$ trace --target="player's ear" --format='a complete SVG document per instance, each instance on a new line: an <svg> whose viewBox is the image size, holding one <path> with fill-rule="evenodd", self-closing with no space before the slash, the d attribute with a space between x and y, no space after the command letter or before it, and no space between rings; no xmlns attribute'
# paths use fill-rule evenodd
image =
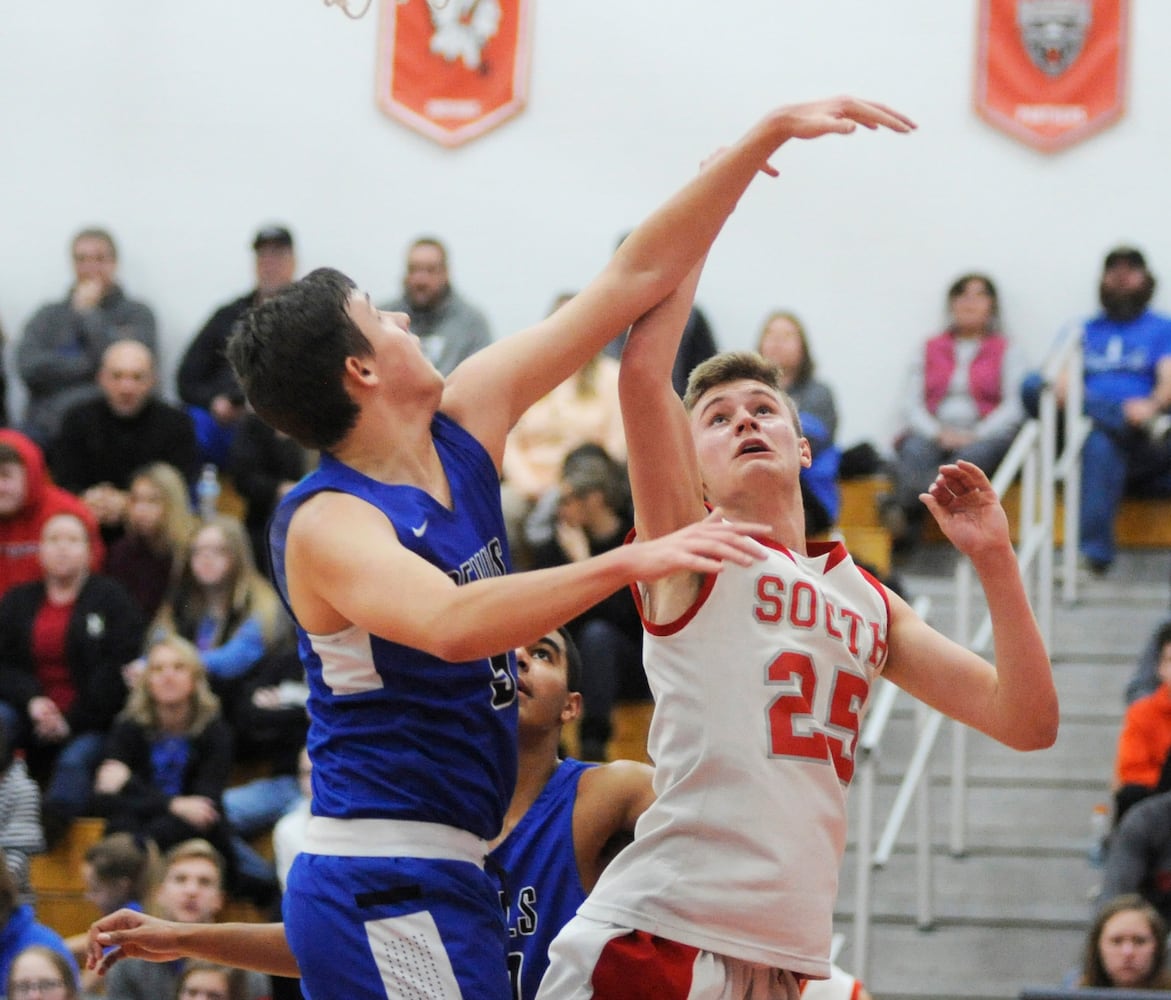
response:
<svg viewBox="0 0 1171 1000"><path fill-rule="evenodd" d="M798 440L800 455L800 463L803 469L811 466L812 462L812 457L811 448L807 438L801 436Z"/></svg>
<svg viewBox="0 0 1171 1000"><path fill-rule="evenodd" d="M353 355L345 357L344 370L346 376L366 385L372 385L377 384L378 378L372 367L370 358Z"/></svg>
<svg viewBox="0 0 1171 1000"><path fill-rule="evenodd" d="M576 692L569 692L560 714L560 721L563 726L580 717L582 709L582 697L580 693Z"/></svg>

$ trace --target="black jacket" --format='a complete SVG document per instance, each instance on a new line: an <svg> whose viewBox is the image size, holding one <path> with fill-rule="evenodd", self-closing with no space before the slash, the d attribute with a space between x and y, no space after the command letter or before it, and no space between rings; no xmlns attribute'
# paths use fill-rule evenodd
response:
<svg viewBox="0 0 1171 1000"><path fill-rule="evenodd" d="M97 815L132 815L143 821L167 814L172 797L154 783L152 763L153 736L142 725L130 719L121 718L115 724L106 741L104 757L124 762L132 773L128 783L115 795L95 795L90 806ZM223 793L230 778L233 759L233 743L230 728L221 716L216 716L199 735L192 737L180 795L203 795L221 806Z"/></svg>
<svg viewBox="0 0 1171 1000"><path fill-rule="evenodd" d="M66 655L78 696L65 717L74 733L90 731L107 732L123 705L127 693L121 674L121 667L141 654L145 625L141 611L123 587L109 578L94 575L88 578L77 599L67 630ZM45 601L45 585L38 581L13 587L0 600L0 698L25 713L30 699L42 695L32 651L32 628L37 613Z"/></svg>
<svg viewBox="0 0 1171 1000"><path fill-rule="evenodd" d="M239 405L245 401L244 393L225 355L226 344L237 322L256 301L256 294L255 290L218 309L210 318L188 347L182 359L176 376L179 395L183 402L206 409L215 397L222 395Z"/></svg>
<svg viewBox="0 0 1171 1000"><path fill-rule="evenodd" d="M66 413L60 433L50 449L49 465L56 483L73 493L79 493L99 483L108 482L118 489L128 489L133 472L152 462L166 462L175 467L189 484L193 484L199 472L199 456L193 424L188 414L152 396L147 400L142 410L132 417L121 417L112 410L104 398L77 404Z"/></svg>

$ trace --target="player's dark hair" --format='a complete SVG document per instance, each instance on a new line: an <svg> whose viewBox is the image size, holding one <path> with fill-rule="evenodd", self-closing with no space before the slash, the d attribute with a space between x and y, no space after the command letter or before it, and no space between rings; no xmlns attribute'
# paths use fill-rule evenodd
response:
<svg viewBox="0 0 1171 1000"><path fill-rule="evenodd" d="M732 351L718 354L697 365L691 372L683 399L684 406L689 413L706 393L715 388L732 382L744 380L756 381L775 391L789 410L798 436L802 435L801 423L795 403L780 387L780 369L778 365L753 351Z"/></svg>
<svg viewBox="0 0 1171 1000"><path fill-rule="evenodd" d="M582 674L582 661L580 650L566 627L561 625L557 630L565 646L565 651L567 682L567 690L572 693L580 693Z"/></svg>
<svg viewBox="0 0 1171 1000"><path fill-rule="evenodd" d="M345 311L355 283L334 268L317 269L251 309L241 318L227 344L227 356L251 405L261 420L307 447L328 451L342 440L355 423L360 409L344 388L343 373L347 357L370 357L374 348Z"/></svg>

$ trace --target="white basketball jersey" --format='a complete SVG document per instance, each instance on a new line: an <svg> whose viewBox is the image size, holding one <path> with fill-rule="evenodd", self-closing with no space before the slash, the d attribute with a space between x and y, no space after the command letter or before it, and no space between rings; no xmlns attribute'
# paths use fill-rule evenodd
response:
<svg viewBox="0 0 1171 1000"><path fill-rule="evenodd" d="M712 952L816 977L828 976L833 910L845 837L845 791L854 769L853 753L871 682L885 663L889 608L883 587L857 567L841 544L811 544L808 557L773 545L766 560L745 568L727 562L722 573L707 578L694 606L672 625L645 624L644 661L656 705L647 744L655 766L656 801L638 821L634 842L617 856L579 911L588 917L638 929Z"/></svg>

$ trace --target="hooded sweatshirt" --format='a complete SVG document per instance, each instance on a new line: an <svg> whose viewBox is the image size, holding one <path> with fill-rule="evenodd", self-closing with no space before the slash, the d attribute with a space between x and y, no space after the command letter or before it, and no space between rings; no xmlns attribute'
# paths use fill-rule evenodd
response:
<svg viewBox="0 0 1171 1000"><path fill-rule="evenodd" d="M66 513L75 515L85 524L90 541L92 571L99 571L103 563L105 552L96 520L80 498L53 484L48 475L42 450L26 435L10 429L0 429L0 444L10 447L21 456L26 472L27 486L25 502L21 508L9 517L0 516L0 596L14 585L42 579L42 571L39 561L40 535L45 522L57 514Z"/></svg>

